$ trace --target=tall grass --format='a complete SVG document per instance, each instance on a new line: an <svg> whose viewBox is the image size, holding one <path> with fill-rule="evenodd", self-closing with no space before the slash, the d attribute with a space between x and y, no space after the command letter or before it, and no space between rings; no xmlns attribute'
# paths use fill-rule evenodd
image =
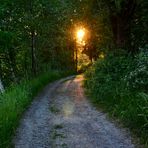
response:
<svg viewBox="0 0 148 148"><path fill-rule="evenodd" d="M4 94L0 95L0 148L5 148L12 147L11 144L11 139L17 127L22 114L26 109L28 105L29 105L33 98L46 84L62 77L66 75L63 73L58 72L54 71L53 71L43 74L36 78L30 81L25 81L20 84L16 86L14 86L8 89Z"/></svg>
<svg viewBox="0 0 148 148"><path fill-rule="evenodd" d="M104 59L100 59L86 72L85 76L86 78L85 85L90 96L92 102L96 105L103 108L105 110L112 116L117 118L128 127L131 128L134 133L141 138L141 142L148 146L148 96L147 92L148 84L148 72L147 74L148 66L148 55L145 54L141 55L134 58L126 55L107 55Z"/></svg>

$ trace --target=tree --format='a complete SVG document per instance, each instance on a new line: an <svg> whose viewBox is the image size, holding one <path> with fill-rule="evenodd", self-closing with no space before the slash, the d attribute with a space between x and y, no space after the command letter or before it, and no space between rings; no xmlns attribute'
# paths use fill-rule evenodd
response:
<svg viewBox="0 0 148 148"><path fill-rule="evenodd" d="M134 18L135 11L137 6L137 1L135 0L108 0L104 1L107 6L109 10L109 16L112 28L113 35L114 39L114 42L117 48L126 48L130 49L131 41L131 25L132 21Z"/></svg>
<svg viewBox="0 0 148 148"><path fill-rule="evenodd" d="M11 83L15 83L25 78L29 79L35 75L37 75L47 68L48 69L72 69L73 58L71 58L73 54L72 42L70 39L69 30L71 23L71 16L70 12L73 10L72 3L67 0L62 1L54 0L26 0L22 1L16 0L8 1L10 0L6 0L1 2L0 11L0 63L0 76L5 86L9 86Z"/></svg>
<svg viewBox="0 0 148 148"><path fill-rule="evenodd" d="M3 93L4 91L4 89L1 79L0 80L0 92Z"/></svg>

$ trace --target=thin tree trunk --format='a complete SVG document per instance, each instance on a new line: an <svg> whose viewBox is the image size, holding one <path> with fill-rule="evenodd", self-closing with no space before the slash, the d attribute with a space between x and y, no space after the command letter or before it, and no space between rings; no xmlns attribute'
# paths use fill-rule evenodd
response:
<svg viewBox="0 0 148 148"><path fill-rule="evenodd" d="M12 80L16 83L18 82L18 80L16 76L16 66L15 55L12 50L13 49L9 49L8 52L9 59L10 71L12 75L10 76L12 76Z"/></svg>
<svg viewBox="0 0 148 148"><path fill-rule="evenodd" d="M32 74L35 75L36 75L36 63L35 48L35 30L33 26L31 26L31 62L32 68L31 66L32 70ZM30 9L29 7L30 15L31 19L33 19L34 15L33 17L33 1L31 0L29 2Z"/></svg>
<svg viewBox="0 0 148 148"><path fill-rule="evenodd" d="M72 70L75 69L75 41L74 41L70 44L72 45L70 49L71 51L72 49L72 61L73 65L72 66Z"/></svg>
<svg viewBox="0 0 148 148"><path fill-rule="evenodd" d="M4 92L4 88L0 77L0 92L3 93Z"/></svg>
<svg viewBox="0 0 148 148"><path fill-rule="evenodd" d="M35 34L33 30L31 33L31 52L32 66L32 71L33 75L36 75L36 64L35 51L35 38L34 40Z"/></svg>
<svg viewBox="0 0 148 148"><path fill-rule="evenodd" d="M4 88L1 80L2 75L2 71L1 62L2 59L0 59L0 93L3 93L4 92Z"/></svg>
<svg viewBox="0 0 148 148"><path fill-rule="evenodd" d="M132 0L128 0L126 1L125 1L119 13L117 10L115 5L115 1L114 3L109 2L108 4L110 12L111 25L112 27L114 39L115 44L117 48L121 48L130 50L132 49L127 49L131 47L131 41L130 37L131 29L131 23L134 17L134 15L136 7L136 1Z"/></svg>

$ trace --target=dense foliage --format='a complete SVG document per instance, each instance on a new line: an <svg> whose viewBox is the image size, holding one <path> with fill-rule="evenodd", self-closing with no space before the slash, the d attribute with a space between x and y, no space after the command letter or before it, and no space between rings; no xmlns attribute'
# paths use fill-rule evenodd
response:
<svg viewBox="0 0 148 148"><path fill-rule="evenodd" d="M63 76L67 76L65 74L75 70L75 63L73 55L74 51L73 41L71 35L70 29L72 24L71 19L72 14L74 9L73 4L67 0L63 1L55 0L22 0L24 1L16 0L2 0L0 6L0 146L5 148L10 145L12 136L18 124L20 118L22 114L29 104L34 96L48 83ZM55 70L59 71L61 72L55 72ZM4 90L5 88L5 92L1 94Z"/></svg>
<svg viewBox="0 0 148 148"><path fill-rule="evenodd" d="M147 147L148 143L148 102L148 46L147 41L148 32L147 28L148 14L148 2L143 0L126 0L128 1L120 0L94 0L94 13L92 17L96 16L100 19L97 20L106 20L104 21L97 21L100 22L110 31L106 32L109 38L110 39L104 38L102 42L98 41L96 43L95 50L97 54L97 61L93 63L92 67L89 68L86 73L86 79L85 84L91 97L93 102L97 105L101 106L113 116L121 120L124 124L132 129L140 137ZM95 40L98 37L97 32ZM107 45L102 44L103 42ZM105 34L102 35L105 37Z"/></svg>
<svg viewBox="0 0 148 148"><path fill-rule="evenodd" d="M27 0L23 1L15 0L5 0L1 2L0 9L0 78L3 83L4 87L6 87L13 83L17 83L21 80L25 78L30 78L35 75L37 75L43 71L50 68L54 69L67 70L73 70L74 65L73 56L73 45L69 31L69 29L71 26L70 13L73 9L71 8L72 4L68 1L62 2L58 0Z"/></svg>
<svg viewBox="0 0 148 148"><path fill-rule="evenodd" d="M147 132L148 134L148 96L147 92L148 84L148 56L147 51L143 52L145 51L139 53L139 54L132 58L126 54L122 55L118 55L112 54L108 55L103 59L99 59L86 73L86 85L92 97L92 101L97 104L101 106L105 107L105 109L109 111L111 115L119 118L128 126L138 133L138 135L143 134L146 143L148 137Z"/></svg>

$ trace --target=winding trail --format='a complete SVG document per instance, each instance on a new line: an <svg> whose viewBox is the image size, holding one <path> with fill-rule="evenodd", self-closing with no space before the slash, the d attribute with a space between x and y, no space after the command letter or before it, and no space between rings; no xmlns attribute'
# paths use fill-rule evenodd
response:
<svg viewBox="0 0 148 148"><path fill-rule="evenodd" d="M18 129L15 137L13 141L15 148L134 148L134 145L132 144L130 135L128 131L124 129L119 128L112 122L107 119L105 114L96 110L87 100L84 94L81 81L82 83L83 77L79 76L77 77L70 77L60 80L48 85L41 94L39 94L33 102L21 121L20 125Z"/></svg>

